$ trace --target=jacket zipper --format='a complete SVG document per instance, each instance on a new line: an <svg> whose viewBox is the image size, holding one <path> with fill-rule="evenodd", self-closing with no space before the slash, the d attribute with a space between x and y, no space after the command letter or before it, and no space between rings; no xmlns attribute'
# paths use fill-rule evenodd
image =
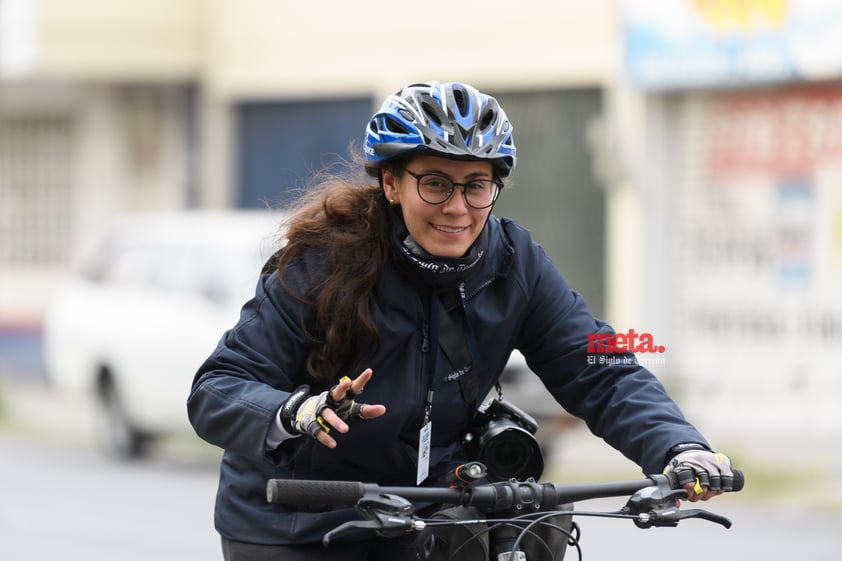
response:
<svg viewBox="0 0 842 561"><path fill-rule="evenodd" d="M477 287L476 289L469 293L466 293L466 301L471 299L484 289L495 281L497 277L494 277L487 280Z"/></svg>

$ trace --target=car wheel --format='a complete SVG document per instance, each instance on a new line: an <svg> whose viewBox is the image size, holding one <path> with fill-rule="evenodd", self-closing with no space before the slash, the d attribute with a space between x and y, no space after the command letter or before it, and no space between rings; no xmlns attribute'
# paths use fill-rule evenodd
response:
<svg viewBox="0 0 842 561"><path fill-rule="evenodd" d="M145 456L148 451L149 437L133 426L115 384L110 376L104 375L101 379L99 386L99 405L97 435L102 448L110 456L122 459L136 459Z"/></svg>

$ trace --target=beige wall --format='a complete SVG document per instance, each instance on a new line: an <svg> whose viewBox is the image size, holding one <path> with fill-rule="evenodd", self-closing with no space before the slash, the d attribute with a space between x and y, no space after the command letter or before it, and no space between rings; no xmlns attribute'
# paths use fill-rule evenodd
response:
<svg viewBox="0 0 842 561"><path fill-rule="evenodd" d="M28 77L121 80L183 80L201 76L211 91L227 97L270 95L315 95L326 90L352 92L391 91L408 80L455 79L488 85L601 83L614 78L617 52L614 1L541 0L516 3L500 0L430 0L422 4L389 0L336 1L228 0L4 0L9 6L26 4L30 29L17 35L31 38L33 56Z"/></svg>
<svg viewBox="0 0 842 561"><path fill-rule="evenodd" d="M144 0L140 2L124 0L3 0L7 5L3 13L8 18L13 13L18 20L13 25L19 48L29 52L28 61L14 71L15 79L130 80L183 80L197 75L203 55L204 2L200 0Z"/></svg>
<svg viewBox="0 0 842 561"><path fill-rule="evenodd" d="M570 0L512 2L495 0L457 2L437 0L420 3L398 3L391 0L369 0L362 2L289 2L258 0L217 0L209 27L212 50L209 54L207 84L220 95L231 96L329 94L336 91L389 93L407 82L434 79L445 81L454 79L488 85L601 83L614 77L617 49L612 0L577 2Z"/></svg>

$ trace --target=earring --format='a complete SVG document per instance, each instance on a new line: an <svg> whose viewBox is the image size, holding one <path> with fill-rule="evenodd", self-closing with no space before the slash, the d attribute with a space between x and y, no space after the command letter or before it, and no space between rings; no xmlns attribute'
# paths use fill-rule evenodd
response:
<svg viewBox="0 0 842 561"><path fill-rule="evenodd" d="M389 199L389 201L390 205L394 207L397 204L395 200L393 199Z"/></svg>

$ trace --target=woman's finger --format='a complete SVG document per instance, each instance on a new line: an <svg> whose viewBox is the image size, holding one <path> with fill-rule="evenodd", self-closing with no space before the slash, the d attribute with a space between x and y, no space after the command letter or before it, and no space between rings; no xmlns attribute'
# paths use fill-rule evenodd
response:
<svg viewBox="0 0 842 561"><path fill-rule="evenodd" d="M326 431L322 430L319 430L316 435L316 440L318 441L323 445L329 448L336 448L336 442L333 438L328 435Z"/></svg>
<svg viewBox="0 0 842 561"><path fill-rule="evenodd" d="M362 393L365 386L371 378L373 374L373 370L370 368L366 368L350 385L350 389L356 394Z"/></svg>
<svg viewBox="0 0 842 561"><path fill-rule="evenodd" d="M386 409L384 405L363 404L362 409L360 413L363 419L368 420L376 418L381 416L386 413Z"/></svg>
<svg viewBox="0 0 842 561"><path fill-rule="evenodd" d="M348 425L337 415L333 409L329 408L324 408L320 415L324 421L326 423L332 428L341 433L346 433L349 429Z"/></svg>

